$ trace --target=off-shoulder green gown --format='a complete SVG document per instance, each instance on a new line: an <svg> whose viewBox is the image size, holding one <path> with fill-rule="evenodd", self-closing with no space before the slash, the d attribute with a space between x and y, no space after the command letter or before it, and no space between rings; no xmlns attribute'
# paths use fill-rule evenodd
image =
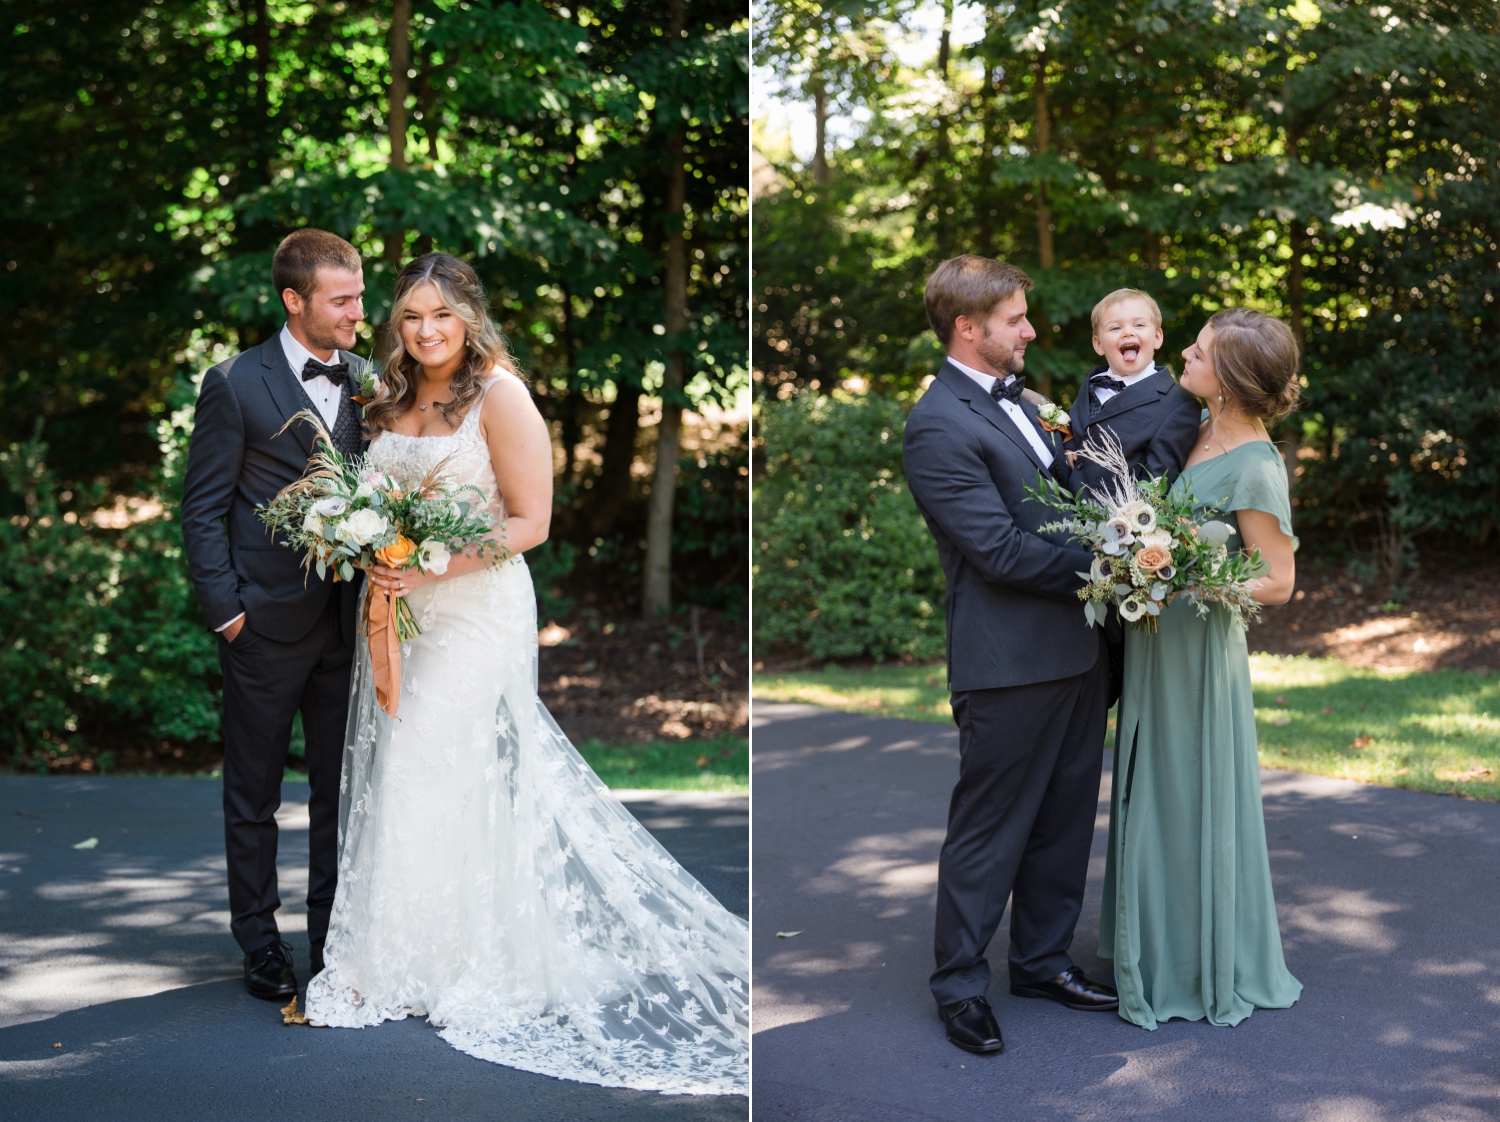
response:
<svg viewBox="0 0 1500 1122"><path fill-rule="evenodd" d="M1124 683L1120 712L1100 942L1100 956L1113 958L1122 1017L1149 1030L1172 1017L1235 1026L1257 1008L1287 1008L1297 1000L1302 987L1285 966L1271 883L1260 785L1255 722L1245 629L1216 605L1205 619L1184 599L1162 611L1157 635L1127 627ZM1230 512L1248 509L1269 512L1290 536L1291 512L1283 462L1273 445L1257 440L1192 466L1173 487ZM1218 516L1239 530L1234 514Z"/></svg>

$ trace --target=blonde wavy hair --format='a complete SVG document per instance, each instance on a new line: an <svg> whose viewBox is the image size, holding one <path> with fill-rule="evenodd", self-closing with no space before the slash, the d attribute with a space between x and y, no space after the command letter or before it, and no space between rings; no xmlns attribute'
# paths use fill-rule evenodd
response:
<svg viewBox="0 0 1500 1122"><path fill-rule="evenodd" d="M435 404L451 428L456 428L482 391L485 381L497 367L514 374L518 372L507 344L489 316L484 288L472 267L450 254L430 253L410 261L398 275L387 329L391 351L382 373L381 389L365 410L366 423L372 432L390 429L396 419L415 407L419 362L406 350L401 332L402 319L415 291L426 283L434 286L447 309L454 313L465 326L465 358L451 380L452 400Z"/></svg>

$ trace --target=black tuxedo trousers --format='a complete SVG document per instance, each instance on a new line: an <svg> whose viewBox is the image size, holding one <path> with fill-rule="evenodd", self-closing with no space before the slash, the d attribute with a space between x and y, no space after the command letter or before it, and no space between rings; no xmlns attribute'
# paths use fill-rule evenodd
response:
<svg viewBox="0 0 1500 1122"><path fill-rule="evenodd" d="M331 596L315 625L297 642L282 642L260 635L247 623L231 643L220 636L219 653L224 682L224 731L223 796L232 935L248 954L280 938L275 914L280 905L276 871L278 832L275 816L281 804L281 787L294 715L301 712L310 789L309 836L308 938L314 945L326 937L337 881L337 823L340 779L354 649L345 642L338 596Z"/></svg>
<svg viewBox="0 0 1500 1122"><path fill-rule="evenodd" d="M1082 908L1102 767L1109 665L1101 643L1096 664L1082 675L1025 685L955 692L951 700L960 735L960 777L951 797L947 833L939 863L934 972L929 983L939 1005L985 995L992 977L986 951L1011 900L1009 975L1011 982L1036 983L1054 977L1074 964L1068 952Z"/></svg>

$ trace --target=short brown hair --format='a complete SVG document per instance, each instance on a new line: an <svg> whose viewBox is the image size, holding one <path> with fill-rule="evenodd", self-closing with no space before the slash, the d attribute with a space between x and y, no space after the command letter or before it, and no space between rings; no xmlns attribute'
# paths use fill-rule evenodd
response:
<svg viewBox="0 0 1500 1122"><path fill-rule="evenodd" d="M286 290L291 289L305 300L309 300L316 289L317 271L319 266L361 272L362 264L358 251L346 240L330 232L312 228L301 228L288 235L277 247L272 260L272 283L280 300Z"/></svg>
<svg viewBox="0 0 1500 1122"><path fill-rule="evenodd" d="M962 255L942 262L928 278L924 298L928 319L940 342L946 347L952 337L956 318L961 315L977 321L983 321L997 305L1018 291L1030 291L1034 282L1018 267L999 260L972 255Z"/></svg>
<svg viewBox="0 0 1500 1122"><path fill-rule="evenodd" d="M1152 314L1155 326L1159 331L1162 327L1162 317L1160 309L1154 298L1142 290L1131 288L1121 288L1112 292L1099 301L1094 307L1091 314L1091 326L1094 337L1098 336L1101 324L1108 309L1129 299L1139 299L1146 303Z"/></svg>
<svg viewBox="0 0 1500 1122"><path fill-rule="evenodd" d="M1247 416L1270 420L1284 417L1295 409L1299 395L1300 349L1290 327L1275 317L1248 308L1233 308L1219 311L1209 318L1208 324L1214 331L1211 359L1222 392L1227 402Z"/></svg>

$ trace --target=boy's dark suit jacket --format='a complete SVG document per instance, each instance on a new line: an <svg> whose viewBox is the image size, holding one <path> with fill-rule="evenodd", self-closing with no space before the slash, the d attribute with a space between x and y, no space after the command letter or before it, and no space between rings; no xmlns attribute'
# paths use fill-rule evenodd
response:
<svg viewBox="0 0 1500 1122"><path fill-rule="evenodd" d="M1164 365L1156 364L1154 372L1095 408L1086 378L1070 412L1072 437L1066 447L1075 451L1103 429L1114 433L1138 478L1163 476L1173 481L1180 474L1196 440L1201 422L1201 407L1197 399L1178 384ZM1116 613L1111 611L1104 628L1110 659L1109 705L1119 699L1123 684L1123 628ZM1071 479L1078 492L1099 486L1106 474L1102 467L1080 456ZM1108 369L1107 365L1090 371L1089 377Z"/></svg>
<svg viewBox="0 0 1500 1122"><path fill-rule="evenodd" d="M1158 364L1152 374L1125 389L1096 409L1086 381L1070 411L1072 438L1066 446L1072 451L1082 447L1101 427L1110 430L1120 442L1127 460L1141 478L1165 475L1173 481L1182 470L1200 428L1201 406L1195 397L1176 383L1167 367ZM1097 486L1105 477L1104 469L1080 456L1071 481L1079 489ZM1090 377L1109 368L1102 367L1090 372Z"/></svg>

